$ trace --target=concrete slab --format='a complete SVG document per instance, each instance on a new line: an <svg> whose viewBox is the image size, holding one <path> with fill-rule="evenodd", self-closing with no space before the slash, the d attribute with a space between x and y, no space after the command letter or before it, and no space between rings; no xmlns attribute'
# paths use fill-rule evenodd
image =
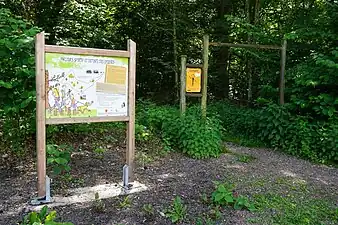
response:
<svg viewBox="0 0 338 225"><path fill-rule="evenodd" d="M128 190L124 190L122 183L116 183L99 185L91 187L78 188L69 190L70 196L65 197L63 196L52 196L53 202L48 204L48 207L52 208L52 207L68 205L78 203L83 203L93 201L95 200L95 194L98 193L99 195L99 199L103 199L115 197L120 195L124 195L131 194L148 190L147 186L136 181L132 183L129 183L133 186ZM43 206L42 204L38 206L30 206L30 209L36 211L40 210Z"/></svg>

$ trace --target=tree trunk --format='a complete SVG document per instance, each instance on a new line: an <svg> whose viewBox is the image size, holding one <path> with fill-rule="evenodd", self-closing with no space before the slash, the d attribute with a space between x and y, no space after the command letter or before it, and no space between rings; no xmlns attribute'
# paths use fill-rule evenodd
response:
<svg viewBox="0 0 338 225"><path fill-rule="evenodd" d="M229 96L229 75L227 69L228 65L229 53L229 47L223 46L215 53L216 59L215 58L218 74L218 78L220 86L219 94L216 93L218 97L225 98L227 99ZM232 7L231 0L219 0L219 4L217 8L217 18L215 32L215 39L220 42L228 42L229 28L229 24L225 21L224 17L232 12Z"/></svg>
<svg viewBox="0 0 338 225"><path fill-rule="evenodd" d="M177 29L176 14L176 10L175 6L176 2L177 1L173 0L173 9L172 7L173 13L173 52L174 60L173 58L174 64L174 70L175 88L176 98L177 100L179 96L179 92L178 71L177 58L178 54L177 47L177 32L176 27Z"/></svg>

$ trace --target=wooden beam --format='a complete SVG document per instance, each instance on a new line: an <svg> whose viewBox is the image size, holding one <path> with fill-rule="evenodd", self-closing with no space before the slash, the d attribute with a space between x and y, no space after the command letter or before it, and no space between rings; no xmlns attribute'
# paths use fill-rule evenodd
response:
<svg viewBox="0 0 338 225"><path fill-rule="evenodd" d="M208 68L208 63L209 45L209 36L207 35L205 35L203 39L203 70L202 74L203 78L202 77L203 82L202 91L201 107L202 113L202 118L206 119L207 103L207 94Z"/></svg>
<svg viewBox="0 0 338 225"><path fill-rule="evenodd" d="M202 94L200 93L186 93L185 95L189 97L202 97Z"/></svg>
<svg viewBox="0 0 338 225"><path fill-rule="evenodd" d="M285 71L286 59L286 55L287 41L285 40L283 40L283 46L281 50L281 62L280 79L280 91L279 89L280 95L280 103L282 106L285 102L284 96L285 82Z"/></svg>
<svg viewBox="0 0 338 225"><path fill-rule="evenodd" d="M46 118L46 124L65 124L80 123L84 123L103 122L114 122L125 121L129 121L129 117L127 116L107 116L103 117L86 117L80 118L82 117L63 118Z"/></svg>
<svg viewBox="0 0 338 225"><path fill-rule="evenodd" d="M186 64L186 67L189 68L203 68L203 64Z"/></svg>
<svg viewBox="0 0 338 225"><path fill-rule="evenodd" d="M268 49L274 49L279 50L283 48L281 46L265 45L248 44L244 44L228 43L220 43L212 42L211 41L210 46L225 46L229 47L244 48L251 48Z"/></svg>
<svg viewBox="0 0 338 225"><path fill-rule="evenodd" d="M129 51L115 50L100 49L86 48L74 47L60 46L50 45L46 45L45 48L45 52L53 53L72 54L88 55L97 56L108 56L113 57L111 56L118 57L130 57L130 55Z"/></svg>
<svg viewBox="0 0 338 225"><path fill-rule="evenodd" d="M186 95L185 97L186 91L186 65L187 57L186 55L182 55L181 58L181 68L180 85L180 112L182 116L185 113L186 109Z"/></svg>
<svg viewBox="0 0 338 225"><path fill-rule="evenodd" d="M45 77L45 54L44 50L45 44L45 37L44 32L36 34L35 47L35 59L36 67L35 71L36 75L36 139L37 161L37 172L38 180L37 184L38 194L38 198L46 198L46 134L45 111L46 102Z"/></svg>
<svg viewBox="0 0 338 225"><path fill-rule="evenodd" d="M129 121L127 125L127 138L126 159L126 163L129 167L129 181L133 182L134 178L134 169L135 147L135 97L136 75L136 44L133 40L128 40L128 49L130 56L129 63L128 78L128 111Z"/></svg>

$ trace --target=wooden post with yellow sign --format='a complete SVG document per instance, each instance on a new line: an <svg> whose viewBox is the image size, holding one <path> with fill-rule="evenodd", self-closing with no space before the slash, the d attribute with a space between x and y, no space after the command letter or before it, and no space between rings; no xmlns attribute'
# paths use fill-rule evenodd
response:
<svg viewBox="0 0 338 225"><path fill-rule="evenodd" d="M186 110L186 96L193 97L201 97L201 102L202 118L206 118L206 112L207 90L207 83L208 61L209 43L209 39L208 35L204 35L203 58L203 65L195 64L187 64L187 56L181 56L181 66L180 89L180 111L182 116Z"/></svg>
<svg viewBox="0 0 338 225"><path fill-rule="evenodd" d="M202 93L203 77L203 65L195 64L186 64L187 59L186 56L181 56L181 77L180 100L180 104L181 116L186 110L186 97L202 97Z"/></svg>

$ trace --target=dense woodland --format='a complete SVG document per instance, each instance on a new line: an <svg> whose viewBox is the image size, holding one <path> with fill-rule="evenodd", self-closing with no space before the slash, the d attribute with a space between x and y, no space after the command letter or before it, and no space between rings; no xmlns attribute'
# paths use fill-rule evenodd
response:
<svg viewBox="0 0 338 225"><path fill-rule="evenodd" d="M0 108L3 145L8 149L17 150L26 138L34 136L35 85L34 72L34 35L40 31L46 31L48 44L115 49L126 49L126 39L133 39L137 44L137 96L143 111L154 106L148 104L142 105L143 100L149 100L158 104L178 105L178 85L180 55L188 55L188 63L201 63L203 34L209 34L211 42L247 43L252 44L281 45L283 40L287 40L287 46L285 106L278 105L279 96L280 50L249 49L222 47L211 47L209 70L208 97L210 117L217 117L228 136L240 136L240 138L260 141L269 146L284 150L290 153L315 160L335 162L338 158L338 124L337 120L338 108L338 0L191 0L187 1L171 0L43 0L39 1L27 0L3 0L0 4L0 73ZM188 102L197 103L197 99L188 99ZM151 126L145 121L140 119L144 125ZM158 108L159 113L165 113Z"/></svg>

